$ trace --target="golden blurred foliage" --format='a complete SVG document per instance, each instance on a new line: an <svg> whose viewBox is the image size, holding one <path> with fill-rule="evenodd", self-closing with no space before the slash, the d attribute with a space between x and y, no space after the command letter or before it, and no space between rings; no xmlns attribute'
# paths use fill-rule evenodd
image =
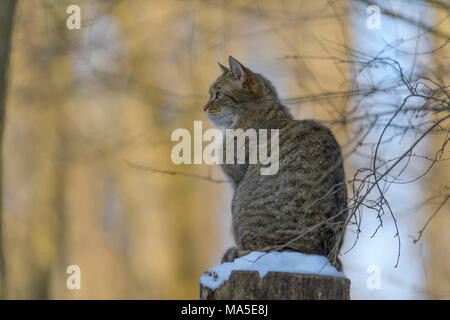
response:
<svg viewBox="0 0 450 320"><path fill-rule="evenodd" d="M9 299L198 299L199 277L204 271L219 263L223 251L230 242L230 189L218 168L205 165L174 165L171 160L171 132L178 128L193 129L193 120L202 120L204 129L210 126L202 110L210 84L219 74L217 61L224 63L231 54L253 69L273 80L295 117L314 118L342 125L332 128L345 151L351 149L349 133L353 126L344 122L352 102L351 95L331 94L315 100L322 92L343 93L353 90L356 65L346 62L352 42L349 27L349 2L320 0L310 1L250 1L244 0L216 1L28 0L18 2L13 35L3 151L3 236ZM450 221L442 212L429 238L429 245L436 251L449 252L446 229ZM444 268L448 279L447 255L432 256L430 290L449 291L448 282L440 288L442 272L433 273L435 268ZM67 268L76 264L81 270L81 290L67 290ZM81 8L81 30L67 28L67 7L74 4ZM430 184L450 171L444 164ZM448 49L439 59L448 66ZM346 163L347 172L352 172L352 163Z"/></svg>
<svg viewBox="0 0 450 320"><path fill-rule="evenodd" d="M221 221L230 220L229 204L223 200L223 194L229 194L228 186L204 180L137 169L128 163L147 165L154 168L221 178L221 173L204 165L177 167L170 162L170 132L176 128L192 128L194 120L206 120L200 109L206 100L209 83L218 75L216 60L226 61L228 53L257 64L284 51L312 54L320 49L320 42L310 38L325 34L334 39L345 40L345 18L324 24L319 20L301 23L285 33L281 17L298 11L315 13L325 2L310 2L306 8L296 1L264 3L262 7L247 1L163 1L77 1L82 13L81 30L69 30L66 26L68 1L22 1L18 8L11 61L12 66L10 95L5 141L5 238L10 298L197 298L198 279L202 272L219 261L224 244ZM314 81L324 76L318 71L337 67L328 61L315 62L307 66L293 59L293 71L316 75L314 79L290 85L289 92L314 94ZM82 290L66 290L66 267L73 264L80 266L82 277ZM336 69L336 81L327 81L327 90L342 88L347 82ZM287 76L290 71L281 62L268 70L274 73L280 68Z"/></svg>

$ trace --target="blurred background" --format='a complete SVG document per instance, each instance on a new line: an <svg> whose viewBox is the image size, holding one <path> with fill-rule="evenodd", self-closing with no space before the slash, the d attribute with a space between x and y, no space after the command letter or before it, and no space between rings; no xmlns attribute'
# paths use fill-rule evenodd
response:
<svg viewBox="0 0 450 320"><path fill-rule="evenodd" d="M174 129L185 128L192 132L194 120L203 121L203 129L212 127L201 108L208 99L208 87L221 74L216 61L226 64L229 55L272 80L282 99L297 119L310 118L320 119L333 130L343 149L354 220L349 226L342 252L345 274L352 280L352 299L449 299L450 291L450 208L447 202L450 192L449 136L448 95L450 44L449 2L443 0L379 1L294 0L272 1L229 0L220 1L18 0L14 11L2 0L0 6L3 16L13 12L9 69L0 69L7 80L6 113L3 124L1 230L0 261L3 299L197 299L200 274L219 263L222 253L233 244L231 233L231 190L216 165L173 165L169 154L176 143L169 140ZM360 205L352 205L377 175L359 176L378 163L382 172L400 156L407 155L383 180L382 192L369 191ZM66 286L68 265L81 267L81 290L69 290ZM68 29L68 5L78 5L81 16L80 29ZM426 89L427 98L415 91L415 86ZM374 276L379 276L379 286L370 285ZM403 102L413 91L415 99ZM4 55L7 39L2 37ZM442 119L429 133L428 128Z"/></svg>

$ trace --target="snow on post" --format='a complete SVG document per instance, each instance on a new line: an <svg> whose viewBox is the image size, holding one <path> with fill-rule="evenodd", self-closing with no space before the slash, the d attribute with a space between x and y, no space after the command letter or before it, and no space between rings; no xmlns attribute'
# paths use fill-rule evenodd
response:
<svg viewBox="0 0 450 320"><path fill-rule="evenodd" d="M291 252L277 252L273 251L268 253L258 252L252 252L248 255L237 259L231 263L224 263L211 269L203 274L200 279L200 299L209 300L234 299L321 299L346 300L350 299L350 281L342 272L338 272L328 261L324 256Z"/></svg>

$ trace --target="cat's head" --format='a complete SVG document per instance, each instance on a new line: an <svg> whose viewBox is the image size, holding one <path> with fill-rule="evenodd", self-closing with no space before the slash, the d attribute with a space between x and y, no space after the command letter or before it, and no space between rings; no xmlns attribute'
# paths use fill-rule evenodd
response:
<svg viewBox="0 0 450 320"><path fill-rule="evenodd" d="M278 100L277 94L270 81L265 78L261 75L253 72L231 56L229 58L229 69L219 63L222 73L210 87L209 92L209 99L203 109L210 120L217 126L227 128L231 128L241 114L251 109L263 108L269 102Z"/></svg>

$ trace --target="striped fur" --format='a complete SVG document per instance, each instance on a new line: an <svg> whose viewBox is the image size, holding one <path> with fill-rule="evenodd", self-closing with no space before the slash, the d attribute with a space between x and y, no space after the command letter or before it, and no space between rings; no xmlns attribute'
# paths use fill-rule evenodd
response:
<svg viewBox="0 0 450 320"><path fill-rule="evenodd" d="M230 56L230 70L222 66L223 73L210 87L210 99L204 109L212 122L223 128L279 129L279 170L277 174L264 176L260 172L261 164L223 164L222 169L233 185L234 193L231 207L232 215L232 228L236 246L227 251L222 261L230 261L251 251L290 250L306 253L326 255L333 265L342 270L338 255L342 242L347 212L347 191L340 147L330 130L315 120L294 120L287 110L280 102L275 89L269 81L261 75L254 73Z"/></svg>

